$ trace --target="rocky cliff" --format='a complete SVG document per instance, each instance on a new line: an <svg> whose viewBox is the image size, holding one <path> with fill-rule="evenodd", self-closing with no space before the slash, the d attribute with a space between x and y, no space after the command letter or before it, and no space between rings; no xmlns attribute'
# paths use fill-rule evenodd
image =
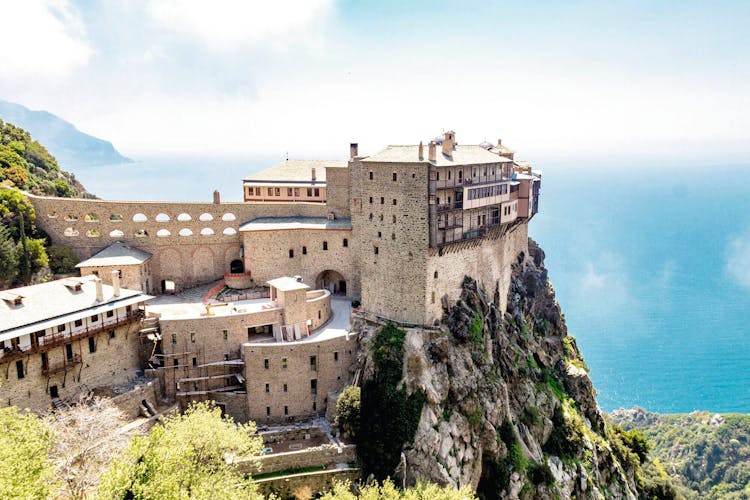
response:
<svg viewBox="0 0 750 500"><path fill-rule="evenodd" d="M594 390L575 340L567 334L566 324L544 268L544 252L529 239L529 255L519 254L513 266L510 290L483 290L471 276L465 278L460 299L452 304L444 303L444 318L439 328L400 328L356 319L355 328L361 332L360 367L362 375L362 422L358 446L365 469L377 476L396 475L413 484L419 480L456 485L472 485L483 498L638 498L638 459L606 422L597 405ZM508 294L506 311L498 310L501 294Z"/></svg>

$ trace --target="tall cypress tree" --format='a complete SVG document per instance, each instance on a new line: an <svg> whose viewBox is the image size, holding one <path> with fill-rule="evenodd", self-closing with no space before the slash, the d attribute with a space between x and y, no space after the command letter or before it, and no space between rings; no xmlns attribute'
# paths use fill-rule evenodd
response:
<svg viewBox="0 0 750 500"><path fill-rule="evenodd" d="M8 230L4 225L0 223L0 285L6 284L11 284L17 275L18 258L15 245Z"/></svg>

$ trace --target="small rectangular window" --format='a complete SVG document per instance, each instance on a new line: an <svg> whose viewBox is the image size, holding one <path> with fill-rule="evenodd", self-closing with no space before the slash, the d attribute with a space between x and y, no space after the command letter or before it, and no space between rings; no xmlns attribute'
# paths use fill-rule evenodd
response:
<svg viewBox="0 0 750 500"><path fill-rule="evenodd" d="M282 369L287 369L288 365L286 356L285 358L282 358Z"/></svg>
<svg viewBox="0 0 750 500"><path fill-rule="evenodd" d="M288 386L285 382L283 385L283 392L288 392Z"/></svg>
<svg viewBox="0 0 750 500"><path fill-rule="evenodd" d="M305 255L307 254L307 250L306 246L303 246L302 249L302 254Z"/></svg>
<svg viewBox="0 0 750 500"><path fill-rule="evenodd" d="M313 355L314 356L310 356L310 365L311 371L317 371L317 357Z"/></svg>
<svg viewBox="0 0 750 500"><path fill-rule="evenodd" d="M348 247L348 240L349 239L345 238L343 240L343 247Z"/></svg>
<svg viewBox="0 0 750 500"><path fill-rule="evenodd" d="M373 180L373 172L371 171L369 171L369 180Z"/></svg>
<svg viewBox="0 0 750 500"><path fill-rule="evenodd" d="M106 312L106 317L109 318L113 317L114 315L114 311L110 311L112 310Z"/></svg>
<svg viewBox="0 0 750 500"><path fill-rule="evenodd" d="M228 341L228 330L224 329L222 332L223 338L224 341Z"/></svg>
<svg viewBox="0 0 750 500"><path fill-rule="evenodd" d="M265 385L265 393L270 393L270 385L271 384L267 383Z"/></svg>
<svg viewBox="0 0 750 500"><path fill-rule="evenodd" d="M284 414L285 416L288 415L288 406L284 406Z"/></svg>
<svg viewBox="0 0 750 500"><path fill-rule="evenodd" d="M267 192L268 196L273 196L273 188L269 188L271 187L267 188Z"/></svg>
<svg viewBox="0 0 750 500"><path fill-rule="evenodd" d="M83 325L83 320L81 319L77 319L79 320L75 320L74 325L75 327L79 327Z"/></svg>
<svg viewBox="0 0 750 500"><path fill-rule="evenodd" d="M379 254L379 249L376 245L374 248L374 254L377 255Z"/></svg>
<svg viewBox="0 0 750 500"><path fill-rule="evenodd" d="M177 368L178 366L178 359L174 358L173 361L173 367Z"/></svg>
<svg viewBox="0 0 750 500"><path fill-rule="evenodd" d="M288 253L289 257L289 258L293 258L294 257L294 253L293 249L289 249Z"/></svg>
<svg viewBox="0 0 750 500"><path fill-rule="evenodd" d="M278 187L276 188L274 188L274 192L275 196L281 196L280 192L280 188Z"/></svg>
<svg viewBox="0 0 750 500"><path fill-rule="evenodd" d="M266 409L266 415L268 416L272 415L271 414L270 406L267 406Z"/></svg>
<svg viewBox="0 0 750 500"><path fill-rule="evenodd" d="M90 317L91 322L98 322L99 320L99 315L94 315Z"/></svg>
<svg viewBox="0 0 750 500"><path fill-rule="evenodd" d="M338 362L339 356L338 357L338 352L336 351L334 351L334 362Z"/></svg>
<svg viewBox="0 0 750 500"><path fill-rule="evenodd" d="M89 337L88 341L89 347L89 352L92 353L96 352L96 347L95 338L93 337Z"/></svg>
<svg viewBox="0 0 750 500"><path fill-rule="evenodd" d="M197 367L197 357L192 357L192 365L193 367Z"/></svg>
<svg viewBox="0 0 750 500"><path fill-rule="evenodd" d="M397 181L397 174L398 173L394 172L392 174L392 181Z"/></svg>
<svg viewBox="0 0 750 500"><path fill-rule="evenodd" d="M17 377L19 380L25 378L25 373L23 360L17 360L16 363L17 373Z"/></svg>
<svg viewBox="0 0 750 500"><path fill-rule="evenodd" d="M369 203L372 204L373 202L373 197L369 197Z"/></svg>
<svg viewBox="0 0 750 500"><path fill-rule="evenodd" d="M177 344L177 337L176 333L172 333L171 336L173 346Z"/></svg>
<svg viewBox="0 0 750 500"><path fill-rule="evenodd" d="M316 394L317 396L317 379L311 379L310 381L310 385L311 395L315 396Z"/></svg>
<svg viewBox="0 0 750 500"><path fill-rule="evenodd" d="M384 197L381 197L380 200L381 205L385 204L384 203Z"/></svg>
<svg viewBox="0 0 750 500"><path fill-rule="evenodd" d="M269 359L264 359L264 369L268 370L269 368Z"/></svg>
<svg viewBox="0 0 750 500"><path fill-rule="evenodd" d="M296 198L300 196L300 189L298 188L294 188L294 197L296 197Z"/></svg>
<svg viewBox="0 0 750 500"><path fill-rule="evenodd" d="M323 244L323 250L326 251L328 250L328 246L327 241L324 241Z"/></svg>
<svg viewBox="0 0 750 500"><path fill-rule="evenodd" d="M288 197L292 197L293 195L293 189L291 188L287 188L287 195Z"/></svg>
<svg viewBox="0 0 750 500"><path fill-rule="evenodd" d="M307 197L312 197L312 188L307 188Z"/></svg>
<svg viewBox="0 0 750 500"><path fill-rule="evenodd" d="M320 195L319 188L315 188L314 191L314 195L315 197L319 197Z"/></svg>
<svg viewBox="0 0 750 500"><path fill-rule="evenodd" d="M394 206L397 205L397 201L398 200L394 199L393 198L392 203Z"/></svg>
<svg viewBox="0 0 750 500"><path fill-rule="evenodd" d="M312 408L313 412L317 411L317 406L316 402L313 402Z"/></svg>
<svg viewBox="0 0 750 500"><path fill-rule="evenodd" d="M72 344L68 343L70 344L65 344L65 348L66 360L71 362L74 358L73 348Z"/></svg>
<svg viewBox="0 0 750 500"><path fill-rule="evenodd" d="M261 196L261 189L260 187L256 187L255 190L255 195L257 196Z"/></svg>
<svg viewBox="0 0 750 500"><path fill-rule="evenodd" d="M65 323L57 326L57 331L58 333L63 332L65 331L66 327Z"/></svg>
<svg viewBox="0 0 750 500"><path fill-rule="evenodd" d="M195 343L196 341L195 335L196 336L195 332L190 332L190 338L192 343Z"/></svg>

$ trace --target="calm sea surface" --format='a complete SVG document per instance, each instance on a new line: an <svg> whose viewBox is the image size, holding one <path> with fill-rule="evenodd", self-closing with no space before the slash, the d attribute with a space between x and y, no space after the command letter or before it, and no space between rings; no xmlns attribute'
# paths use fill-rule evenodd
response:
<svg viewBox="0 0 750 500"><path fill-rule="evenodd" d="M603 410L638 405L657 412L687 412L698 409L723 412L750 412L750 165L686 167L673 166L584 168L561 164L536 165L544 170L540 213L531 223L530 232L546 252L548 268L571 333L575 336L588 364ZM77 176L89 190L106 199L210 201L213 190L220 189L224 201L240 201L242 177L279 162L281 158L192 159L154 158L139 163L77 170Z"/></svg>

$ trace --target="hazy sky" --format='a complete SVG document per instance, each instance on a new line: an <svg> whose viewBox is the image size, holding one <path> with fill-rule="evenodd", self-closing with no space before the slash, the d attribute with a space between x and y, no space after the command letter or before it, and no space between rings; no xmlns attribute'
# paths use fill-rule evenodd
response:
<svg viewBox="0 0 750 500"><path fill-rule="evenodd" d="M153 0L65 1L0 0L0 29L5 47L0 52L0 98L58 114L87 132L111 140L125 155L163 154L278 154L288 150L291 157L340 157L348 154L348 142L359 141L363 153L374 152L386 144L413 143L453 128L460 143L502 139L528 158L656 156L750 159L750 1L553 1L491 2L280 0Z"/></svg>

